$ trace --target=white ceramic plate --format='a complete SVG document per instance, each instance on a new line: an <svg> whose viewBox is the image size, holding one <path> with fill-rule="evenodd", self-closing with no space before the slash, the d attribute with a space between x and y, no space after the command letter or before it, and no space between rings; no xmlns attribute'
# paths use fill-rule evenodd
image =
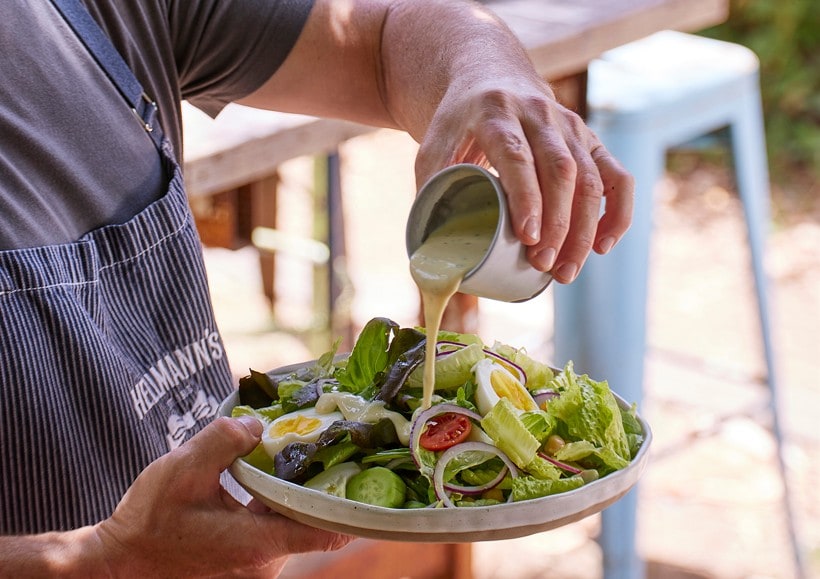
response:
<svg viewBox="0 0 820 579"><path fill-rule="evenodd" d="M352 535L380 540L452 543L512 539L552 529L577 521L602 510L626 494L638 481L645 468L652 437L648 424L639 416L645 439L638 453L629 466L574 490L537 499L484 507L423 509L394 509L369 505L329 495L269 475L240 460L235 461L229 469L234 478L252 495L278 513L311 526ZM240 402L238 392L233 392L220 406L219 414L230 417L232 408ZM618 401L625 409L630 406L616 395ZM285 373L298 366L281 369Z"/></svg>

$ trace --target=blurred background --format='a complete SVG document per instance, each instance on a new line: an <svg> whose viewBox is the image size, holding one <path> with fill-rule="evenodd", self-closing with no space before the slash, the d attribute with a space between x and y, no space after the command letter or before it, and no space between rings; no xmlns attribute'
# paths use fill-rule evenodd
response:
<svg viewBox="0 0 820 579"><path fill-rule="evenodd" d="M702 34L749 46L760 58L772 191L773 220L768 249L772 309L786 472L780 470L766 406L768 393L743 218L726 153L719 148L672 152L665 181L657 192L649 294L649 347L643 407L639 409L653 427L655 438L650 465L639 487L639 546L650 577L787 578L796 577L789 527L794 529L809 577L820 577L820 362L820 12L813 0L733 0L730 20ZM349 318L354 335L372 316L386 316L405 326L418 322L419 300L408 271L404 240L405 219L415 193L413 166L416 144L401 132L381 131L351 140L340 149L347 259L338 266L345 282L336 314ZM300 252L277 254L275 278L263 279L257 249L246 247L236 250L205 248L217 316L235 376L309 359L327 350L332 339L319 269ZM475 578L600 578L597 515L576 524L524 539L474 545ZM550 290L530 302L515 305L480 300L477 325L483 338L525 347L534 356L551 361L553 304ZM315 160L301 157L280 167L278 228L298 238L310 238L313 234ZM274 284L274 302L263 293L264 283ZM787 520L786 500L791 507L792 521Z"/></svg>

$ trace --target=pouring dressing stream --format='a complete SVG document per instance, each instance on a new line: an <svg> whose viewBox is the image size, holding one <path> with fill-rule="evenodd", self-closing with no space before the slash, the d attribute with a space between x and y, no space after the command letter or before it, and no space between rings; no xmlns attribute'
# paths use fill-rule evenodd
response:
<svg viewBox="0 0 820 579"><path fill-rule="evenodd" d="M498 218L498 207L487 207L468 213L457 215L432 232L410 258L410 274L420 290L427 336L423 378L423 394L422 409L430 407L435 381L436 341L444 311L450 299L458 290L465 275L479 263L489 248L494 237Z"/></svg>
<svg viewBox="0 0 820 579"><path fill-rule="evenodd" d="M408 217L406 240L411 274L421 293L427 338L423 382L423 409L430 407L435 381L436 340L444 311L451 297L458 291L480 297L510 302L526 301L536 296L548 286L552 278L550 274L535 270L526 259L525 248L515 236L509 218L505 194L497 177L481 166L469 164L449 166L436 174L421 188Z"/></svg>

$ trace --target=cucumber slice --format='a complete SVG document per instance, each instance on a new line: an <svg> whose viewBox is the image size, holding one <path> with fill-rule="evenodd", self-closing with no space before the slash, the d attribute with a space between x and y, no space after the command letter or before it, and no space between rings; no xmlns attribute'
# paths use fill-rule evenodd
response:
<svg viewBox="0 0 820 579"><path fill-rule="evenodd" d="M364 470L350 479L347 484L346 493L346 498L359 502L382 507L395 508L401 507L405 503L406 485L402 478L388 468L376 466Z"/></svg>
<svg viewBox="0 0 820 579"><path fill-rule="evenodd" d="M361 467L357 464L353 462L343 462L335 465L323 471L307 481L302 485L308 488L321 491L334 496L345 498L347 484L350 479L362 471Z"/></svg>

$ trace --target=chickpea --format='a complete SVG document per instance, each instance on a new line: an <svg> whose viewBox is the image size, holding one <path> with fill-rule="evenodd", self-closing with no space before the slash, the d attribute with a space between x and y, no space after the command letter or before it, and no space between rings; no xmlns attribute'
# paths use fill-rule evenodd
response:
<svg viewBox="0 0 820 579"><path fill-rule="evenodd" d="M548 455L553 456L562 448L564 447L566 443L564 439L560 436L555 434L551 434L548 438L545 444L544 443L544 448Z"/></svg>

